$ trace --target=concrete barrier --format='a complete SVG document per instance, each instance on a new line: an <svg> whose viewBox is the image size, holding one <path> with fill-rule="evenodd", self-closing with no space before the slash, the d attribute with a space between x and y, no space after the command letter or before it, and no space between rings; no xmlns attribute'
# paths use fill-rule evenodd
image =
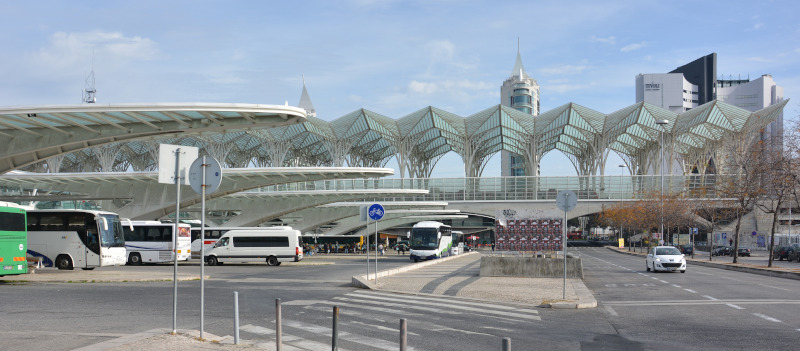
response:
<svg viewBox="0 0 800 351"><path fill-rule="evenodd" d="M471 251L463 254L441 258L439 259L423 261L418 263L414 263L397 268L381 271L377 273L377 278L385 277L413 270L436 264L468 255L477 254L479 253L476 251ZM369 276L365 275L353 276L351 280L351 286L366 289L377 289L373 282L375 279L376 273L370 273Z"/></svg>
<svg viewBox="0 0 800 351"><path fill-rule="evenodd" d="M564 259L558 258L524 257L514 256L510 257L498 256L483 256L481 260L480 277L515 277L538 278L556 278L564 276ZM582 263L580 258L568 257L567 262L567 278L576 278L583 279Z"/></svg>

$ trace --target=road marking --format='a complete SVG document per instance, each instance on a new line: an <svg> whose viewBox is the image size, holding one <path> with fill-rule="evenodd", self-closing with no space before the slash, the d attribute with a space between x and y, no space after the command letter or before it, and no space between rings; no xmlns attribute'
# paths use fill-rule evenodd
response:
<svg viewBox="0 0 800 351"><path fill-rule="evenodd" d="M789 304L797 305L800 304L800 300L771 300L767 299L761 300L756 299L750 300L720 300L715 299L711 300L673 300L651 301L600 301L603 305L622 306L653 306L657 305L661 306L680 305L728 305L733 308L744 309L737 305L765 305L780 304L784 305Z"/></svg>
<svg viewBox="0 0 800 351"><path fill-rule="evenodd" d="M681 288L681 286L674 284L672 284L672 286L677 288Z"/></svg>
<svg viewBox="0 0 800 351"><path fill-rule="evenodd" d="M759 313L754 313L752 314L758 317L759 317L768 321L779 323L783 323L779 320Z"/></svg>
<svg viewBox="0 0 800 351"><path fill-rule="evenodd" d="M616 317L618 314L611 306L605 305L604 307L609 314Z"/></svg>
<svg viewBox="0 0 800 351"><path fill-rule="evenodd" d="M773 289L778 289L786 291L791 291L793 290L789 289L778 287L767 285L761 284L757 284L765 287L775 288Z"/></svg>
<svg viewBox="0 0 800 351"><path fill-rule="evenodd" d="M725 305L739 310L745 309L741 307L733 304L727 304Z"/></svg>
<svg viewBox="0 0 800 351"><path fill-rule="evenodd" d="M375 338L353 334L346 332L339 331L338 335L341 339L360 344L384 350L396 350L397 346L395 343ZM291 320L285 320L282 321L283 326L285 326L302 330L327 337L331 337L331 329L328 327L323 327L312 324Z"/></svg>
<svg viewBox="0 0 800 351"><path fill-rule="evenodd" d="M691 289L683 289L686 291L692 293L697 293L697 292Z"/></svg>
<svg viewBox="0 0 800 351"><path fill-rule="evenodd" d="M702 297L712 300L717 301L718 299L712 297L707 295L703 295Z"/></svg>
<svg viewBox="0 0 800 351"><path fill-rule="evenodd" d="M659 281L665 284L669 284L669 282L668 281L660 280Z"/></svg>

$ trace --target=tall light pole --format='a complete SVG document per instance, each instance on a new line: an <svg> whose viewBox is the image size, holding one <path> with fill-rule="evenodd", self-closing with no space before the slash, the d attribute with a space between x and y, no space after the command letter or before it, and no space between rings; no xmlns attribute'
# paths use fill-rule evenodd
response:
<svg viewBox="0 0 800 351"><path fill-rule="evenodd" d="M624 189L623 184L623 174L625 165L618 165L621 171L620 176L620 189L622 209L622 213L624 214L625 212L624 205L624 201L625 195L623 189ZM624 236L624 234L622 230L622 225L623 221L620 221L620 236ZM632 244L631 243L629 239L628 242L628 249L630 252Z"/></svg>
<svg viewBox="0 0 800 351"><path fill-rule="evenodd" d="M669 120L664 119L662 120L657 120L656 123L657 125L661 126L660 131L660 162L659 166L660 178L660 185L661 189L660 194L660 234L662 239L665 238L664 233L664 211L663 207L664 197L663 199L664 191L664 179L663 175L664 161L664 154L663 156L664 148L664 131L665 125L669 124Z"/></svg>

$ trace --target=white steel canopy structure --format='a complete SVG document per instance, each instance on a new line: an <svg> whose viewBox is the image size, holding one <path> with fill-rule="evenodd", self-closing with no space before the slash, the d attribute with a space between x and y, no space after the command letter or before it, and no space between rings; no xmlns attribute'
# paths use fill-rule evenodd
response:
<svg viewBox="0 0 800 351"><path fill-rule="evenodd" d="M396 120L365 109L360 109L329 122L310 116L305 123L265 129L223 133L198 137L193 136L162 140L167 143L196 146L228 167L303 166L320 166L383 167L393 158L397 160L401 176L428 178L440 158L451 151L461 156L467 178L481 176L489 159L499 151L506 150L524 157L526 175L538 175L539 162L548 151L559 150L569 158L579 176L603 174L607 157L610 152L618 153L628 165L632 174L654 173L658 157L660 132L664 133L665 149L673 164L681 165L684 174L691 172L693 167L704 167L701 161L709 159L722 142L762 128L779 117L788 99L754 113L716 100L679 114L641 101L607 115L571 102L535 116L498 104L465 118L430 105ZM116 145L106 163L109 169L113 165L151 171L157 163L155 155L156 142L133 141ZM71 154L63 160L61 168L72 171L82 170L97 160L105 151L94 148ZM666 125L656 125L655 120L670 120Z"/></svg>
<svg viewBox="0 0 800 351"><path fill-rule="evenodd" d="M45 159L107 144L147 138L163 138L181 135L198 135L209 132L218 133L229 130L247 130L296 124L306 120L306 111L296 107L271 105L217 103L160 103L156 104L128 104L108 105L92 104L57 106L9 107L0 108L0 134L6 142L0 144L0 174L36 163Z"/></svg>

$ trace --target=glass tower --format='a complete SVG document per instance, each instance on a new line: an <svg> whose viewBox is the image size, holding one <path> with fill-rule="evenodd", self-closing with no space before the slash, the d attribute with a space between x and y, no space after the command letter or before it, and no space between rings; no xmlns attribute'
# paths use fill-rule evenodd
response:
<svg viewBox="0 0 800 351"><path fill-rule="evenodd" d="M535 116L539 114L540 110L540 105L539 86L535 79L527 74L522 63L521 56L518 48L515 64L510 75L503 83L501 87L501 105L511 107L518 110ZM533 174L526 174L526 170L524 158L520 156L504 150L501 153L501 176L516 176L535 175ZM531 170L537 167L530 167Z"/></svg>

